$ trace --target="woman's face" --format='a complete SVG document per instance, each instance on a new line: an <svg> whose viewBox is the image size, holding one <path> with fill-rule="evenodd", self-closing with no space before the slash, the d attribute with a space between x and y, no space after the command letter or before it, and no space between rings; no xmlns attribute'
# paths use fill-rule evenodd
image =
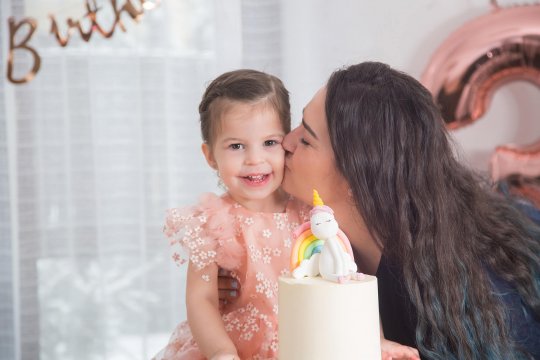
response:
<svg viewBox="0 0 540 360"><path fill-rule="evenodd" d="M345 180L336 167L331 143L328 130L325 109L326 87L322 87L304 109L302 123L288 134L283 141L283 146L286 151L285 170L283 185L284 190L306 203L311 204L312 200L313 189L317 190L324 202L330 205L337 201L346 199L348 186Z"/></svg>

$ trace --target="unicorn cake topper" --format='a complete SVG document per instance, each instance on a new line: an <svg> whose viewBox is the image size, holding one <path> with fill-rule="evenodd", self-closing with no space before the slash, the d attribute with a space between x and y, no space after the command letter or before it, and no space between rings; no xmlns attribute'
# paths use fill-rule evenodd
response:
<svg viewBox="0 0 540 360"><path fill-rule="evenodd" d="M335 282L343 283L352 278L357 279L364 275L356 273L357 269L349 240L344 233L340 230L332 209L324 204L317 191L313 189L313 208L310 213L310 220L297 228L294 234L296 239L291 256L291 269L293 278L314 277L319 275L324 279Z"/></svg>

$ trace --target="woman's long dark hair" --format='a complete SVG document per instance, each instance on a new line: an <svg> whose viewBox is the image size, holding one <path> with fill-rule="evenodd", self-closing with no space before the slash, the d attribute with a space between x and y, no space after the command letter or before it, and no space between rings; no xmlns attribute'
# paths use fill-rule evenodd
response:
<svg viewBox="0 0 540 360"><path fill-rule="evenodd" d="M439 112L429 92L415 79L382 63L366 62L336 71L327 83L326 116L338 168L350 185L358 209L373 236L384 248L383 253L402 268L406 288L417 311L416 343L423 356L435 359L515 359L521 356L509 333L504 306L492 294L493 289L486 268L513 285L536 317L540 317L540 246L538 230L516 210L493 192L472 172L456 160Z"/></svg>

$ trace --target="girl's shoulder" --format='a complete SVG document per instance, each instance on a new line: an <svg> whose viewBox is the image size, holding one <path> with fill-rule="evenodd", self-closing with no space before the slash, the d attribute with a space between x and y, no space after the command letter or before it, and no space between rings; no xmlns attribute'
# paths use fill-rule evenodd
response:
<svg viewBox="0 0 540 360"><path fill-rule="evenodd" d="M182 208L173 208L168 210L163 231L173 249L173 259L179 264L183 264L188 253L189 259L200 269L213 262L227 269L238 268L243 249L236 239L234 205L226 196L218 196L212 193L206 193L200 196L199 200L195 205Z"/></svg>
<svg viewBox="0 0 540 360"><path fill-rule="evenodd" d="M291 195L289 198L286 209L287 213L297 217L302 222L309 221L309 214L312 208L311 206L297 199Z"/></svg>
<svg viewBox="0 0 540 360"><path fill-rule="evenodd" d="M225 195L219 196L213 193L204 193L199 198L198 202L194 205L168 209L166 213L166 218L164 231L167 237L185 227L198 229L198 227L210 228L221 227L222 224L230 223L232 218L230 214L233 204L227 199Z"/></svg>

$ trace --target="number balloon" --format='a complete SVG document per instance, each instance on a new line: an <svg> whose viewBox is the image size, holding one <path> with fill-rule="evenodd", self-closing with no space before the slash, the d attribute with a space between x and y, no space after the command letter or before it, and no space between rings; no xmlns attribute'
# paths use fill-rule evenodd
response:
<svg viewBox="0 0 540 360"><path fill-rule="evenodd" d="M540 87L540 4L500 8L496 5L492 11L465 24L446 39L433 55L422 77L422 82L432 93L441 110L443 117L449 129L457 128L475 121L485 113L494 91L504 84L514 80L527 80Z"/></svg>

